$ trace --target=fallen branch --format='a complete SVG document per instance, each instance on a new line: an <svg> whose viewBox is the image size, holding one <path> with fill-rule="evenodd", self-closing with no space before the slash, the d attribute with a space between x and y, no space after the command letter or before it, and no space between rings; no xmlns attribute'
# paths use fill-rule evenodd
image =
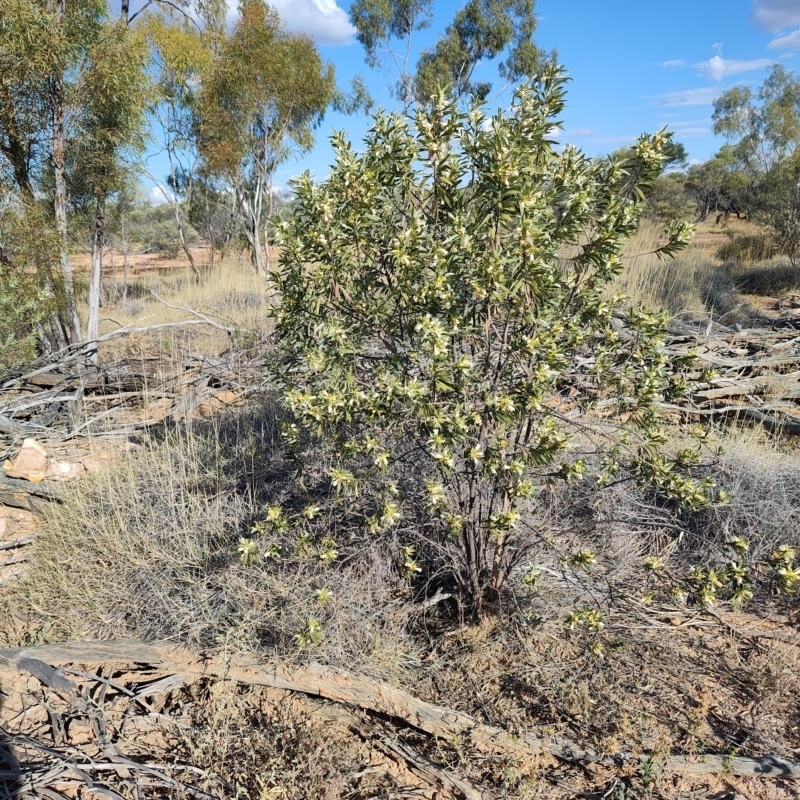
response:
<svg viewBox="0 0 800 800"><path fill-rule="evenodd" d="M0 543L0 551L18 548L29 544L37 538L37 535L31 535L29 536L21 537L8 542Z"/></svg>
<svg viewBox="0 0 800 800"><path fill-rule="evenodd" d="M682 406L664 403L658 403L659 408L669 411L682 413L691 416L697 416L714 419L722 419L732 418L736 420L750 421L762 424L764 428L773 433L783 433L791 435L800 435L800 419L787 415L780 417L770 415L761 410L746 406L726 406L718 408L705 409L689 406Z"/></svg>
<svg viewBox="0 0 800 800"><path fill-rule="evenodd" d="M87 347L103 343L123 336L148 333L160 330L198 325L209 325L230 333L235 333L235 328L227 328L198 314L202 318L162 323L142 327L124 326L107 333L95 339L70 345L49 355L47 364L30 372L18 375L4 382L0 388L5 389L28 382L32 379L79 359L84 358Z"/></svg>
<svg viewBox="0 0 800 800"><path fill-rule="evenodd" d="M163 644L147 644L139 641L121 640L106 642L76 642L0 651L0 672L4 669L30 671L32 660L41 660L46 666L74 664L148 665L171 673L228 679L251 685L264 686L312 695L398 720L429 735L450 740L467 740L477 751L488 754L536 756L546 754L570 762L613 766L632 758L624 753L609 758L565 738L528 733L516 736L500 728L483 724L473 716L421 700L406 692L342 670L315 664L289 669L265 665L252 660L227 661L221 658L204 657L184 649ZM638 757L640 762L654 763L667 772L725 774L729 775L800 779L800 764L769 755L759 758L733 757L717 754L692 756L656 755Z"/></svg>
<svg viewBox="0 0 800 800"><path fill-rule="evenodd" d="M58 489L51 486L34 483L20 479L11 478L0 472L0 504L33 512L39 514L46 508L48 502L60 500L61 495Z"/></svg>

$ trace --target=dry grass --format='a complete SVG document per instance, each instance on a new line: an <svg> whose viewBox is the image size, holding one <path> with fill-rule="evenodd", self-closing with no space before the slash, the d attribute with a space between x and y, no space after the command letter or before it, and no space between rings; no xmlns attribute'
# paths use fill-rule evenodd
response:
<svg viewBox="0 0 800 800"><path fill-rule="evenodd" d="M270 311L274 298L268 282L258 277L250 264L240 257L231 257L204 271L199 282L187 269L149 272L131 279L124 299L118 285L106 278L106 303L101 312L101 335L122 327L142 327L196 318L187 309L192 309L206 315L224 326L239 329L242 337L268 333L271 329ZM169 354L171 342L175 341L174 331L168 330L158 334L133 335L102 345L100 352L101 358L110 359L122 354L151 355ZM229 337L223 332L207 326L192 326L179 334L181 345L208 353L218 353L230 344ZM85 308L80 308L81 317L85 318Z"/></svg>
<svg viewBox="0 0 800 800"><path fill-rule="evenodd" d="M384 775L373 765L382 760L372 747L322 718L316 718L312 704L285 693L273 690L242 688L231 682L205 684L191 701L194 710L193 731L182 736L178 748L181 757L190 763L203 765L209 780L223 787L221 797L306 800L337 800L344 797L360 798L373 794L366 789L381 790L374 783Z"/></svg>
<svg viewBox="0 0 800 800"><path fill-rule="evenodd" d="M106 470L81 482L45 519L49 533L37 544L31 578L15 588L6 603L31 615L26 627L32 640L126 637L182 642L194 647L256 651L289 659L308 656L397 681L419 657L407 630L407 612L395 599L402 586L381 543L359 545L338 568L327 568L315 555L264 561L259 568L240 564L236 546L292 474L277 443L273 405L268 401L252 410L165 432L163 443L119 459ZM312 619L320 620L326 633L321 643L304 652L295 639ZM321 606L316 594L327 589L330 601Z"/></svg>
<svg viewBox="0 0 800 800"><path fill-rule="evenodd" d="M781 256L774 256L764 230L750 221L732 220L720 227L708 222L701 224L689 247L673 259L660 259L652 253L664 240L660 226L645 219L638 233L625 247L623 271L609 289L609 293L623 292L632 302L649 308L666 310L673 316L704 320L711 319L730 325L759 319L759 304L753 296L779 296L800 290L800 272Z"/></svg>
<svg viewBox="0 0 800 800"><path fill-rule="evenodd" d="M624 270L610 288L611 293L622 292L633 302L650 308L668 311L671 315L703 319L711 317L732 323L749 315L751 310L747 303L738 297L732 280L705 240L692 242L688 248L673 259L659 259L653 252L665 241L660 226L645 219L636 235L626 246L624 254Z"/></svg>

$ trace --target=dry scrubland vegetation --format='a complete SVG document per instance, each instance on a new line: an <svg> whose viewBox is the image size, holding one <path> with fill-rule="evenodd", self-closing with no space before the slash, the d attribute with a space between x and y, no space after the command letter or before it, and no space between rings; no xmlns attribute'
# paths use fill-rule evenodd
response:
<svg viewBox="0 0 800 800"><path fill-rule="evenodd" d="M604 159L550 141L564 106L565 74L534 42L534 3L467 3L411 75L408 63L393 90L405 113L377 116L361 151L334 135L337 162L326 182L300 178L279 214L271 184L276 168L294 151L308 149L326 110L367 107L362 85L346 95L311 40L287 33L276 12L260 0L247 0L229 29L224 2L198 3L199 27L182 16L183 2L128 8L116 20L107 4L0 0L0 74L7 75L0 125L0 376L11 400L0 415L9 457L32 430L63 456L91 429L98 449L121 445L104 469L51 491L40 534L19 560L28 572L0 586L0 644L49 654L66 672L0 653L0 787L13 797L118 797L389 798L790 798L800 775L799 640L800 460L791 422L774 415L764 429L743 424L740 400L779 415L797 402L794 345L798 305L800 82L776 65L757 94L734 88L715 103L714 127L731 142L706 164L661 173L686 162L686 151L662 131ZM385 49L425 25L432 4L356 1L350 12L371 68ZM707 409L714 375L681 347L702 346L723 332L726 367L758 396L721 394L727 417ZM134 176L145 167L149 124L171 165L164 207L152 207L136 194ZM57 643L128 638L162 643L140 659L83 662ZM491 87L469 80L476 62L498 58L502 78L518 87L510 109L489 119L481 104ZM210 388L212 362L229 366L225 403L181 404L197 387ZM171 665L157 662L165 645L190 648ZM30 495L3 474L3 496ZM758 350L775 368L762 387Z"/></svg>
<svg viewBox="0 0 800 800"><path fill-rule="evenodd" d="M408 575L397 535L368 536L342 516L328 522L340 552L332 565L322 562L316 549L300 554L293 530L271 537L284 554L257 567L241 564L236 543L265 517L265 508L298 492L276 423L277 401L270 393L241 409L156 434L144 451L127 455L99 474L85 478L48 512L27 580L4 590L5 646L72 639L129 637L170 641L230 654L251 653L286 664L310 659L364 674L510 729L541 728L570 735L603 751L769 754L795 760L800 743L798 645L781 640L797 601L778 592L774 580L762 574L755 598L735 612L724 600L707 613L693 594L690 571L700 565L722 571L737 557L729 543L740 536L750 544L741 561L749 566L767 562L779 543L800 548L800 459L792 441L772 438L755 429L718 429L710 436L726 450L705 469L732 494L729 504L682 514L628 483L599 491L590 481L555 485L537 498L531 523L540 536L527 562L537 566L536 582L527 581L527 564L516 572L503 611L476 625L464 625L452 601L426 607L424 599L443 587L425 569L426 541L416 541L422 573ZM277 786L289 797L390 796L393 779L352 779L374 760L370 744L330 727L299 700L265 698L262 691L221 684L193 697L202 733L182 742L175 753L256 797ZM513 797L574 796L575 791L614 791L619 797L704 797L705 780L682 783L654 770L567 777L547 764L477 761L442 741L428 756ZM225 263L199 286L179 275L142 280L169 303L188 305L248 327L265 324L270 304L237 263ZM725 266L700 245L670 264L636 258L618 280L650 296L664 296L657 270L688 276L680 285L681 311L708 314L705 277L728 276ZM168 359L181 349L221 348L224 341L194 334L160 341L145 337L134 346ZM174 314L142 291L142 297L107 310L120 323L150 315L167 322ZM569 614L589 607L602 615L602 630L570 623ZM587 570L566 561L562 556L583 551L596 554ZM633 253L649 245L647 230L629 245ZM326 466L321 460L307 479L309 490ZM658 573L645 569L648 556L664 562ZM782 267L778 260L757 266L766 274ZM689 603L674 598L676 585L689 591ZM734 632L757 627L764 639ZM678 442L683 435L677 427L668 434Z"/></svg>
<svg viewBox="0 0 800 800"><path fill-rule="evenodd" d="M429 535L429 514L420 495L414 514L401 524L367 532L359 515L327 501L332 454L319 443L306 452L303 480L298 483L297 460L280 433L281 406L277 391L268 389L240 408L206 419L153 430L144 446L70 488L62 503L49 508L27 579L2 589L5 646L77 639L130 637L178 643L228 656L255 654L263 661L297 665L311 660L372 677L512 731L535 729L566 735L603 753L762 755L796 760L800 751L800 654L796 637L797 603L793 580L780 573L800 546L800 460L794 440L768 435L757 428L709 427L697 478L711 477L731 500L684 510L629 480L601 488L591 479L546 482L525 511L529 543L490 612L475 622L459 601L448 548ZM223 683L191 690L197 733L178 742L172 755L194 763L241 795L256 797L388 797L414 778L397 767L376 769L374 745L320 721L307 702ZM681 318L748 325L800 282L781 256L755 261L735 249L760 235L755 224L705 225L689 249L666 261L652 253L663 240L647 220L628 244L622 272L607 289ZM195 281L187 271L134 278L125 300L106 305L103 325L158 324L184 318L189 307L242 331L235 340L218 331L136 335L102 346L101 359L130 352L169 360L188 350L216 353L230 346L259 347L270 330L274 293L243 264L228 259ZM497 797L700 797L735 786L749 797L791 797L791 786L738 779L684 778L660 771L656 758L640 768L569 770L548 759L533 764L507 757L480 758L454 741L431 741L405 731L393 734ZM313 537L279 520L269 509L300 509L320 505ZM665 429L670 448L691 443L690 429L674 424ZM258 539L257 555L241 543ZM748 573L738 584L732 564ZM601 455L588 455L590 473Z"/></svg>

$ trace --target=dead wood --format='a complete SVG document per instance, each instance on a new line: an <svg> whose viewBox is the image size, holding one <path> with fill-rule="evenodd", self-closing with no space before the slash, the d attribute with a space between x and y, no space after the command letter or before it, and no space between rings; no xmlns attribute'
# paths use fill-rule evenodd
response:
<svg viewBox="0 0 800 800"><path fill-rule="evenodd" d="M566 738L522 732L516 735L502 729L484 724L471 715L423 701L406 692L342 670L315 664L287 669L244 659L231 662L219 657L203 656L175 646L122 640L107 642L73 642L29 648L0 650L0 672L27 670L32 658L49 666L108 664L145 667L182 676L179 682L185 681L187 676L219 678L302 693L371 712L403 723L435 737L468 743L478 752L488 754L519 755L529 757L548 754L564 761L612 766L633 760L629 754L603 755ZM638 758L669 772L697 774L707 773L791 779L800 779L800 764L768 755L759 758L733 757L717 754L687 756L655 754Z"/></svg>
<svg viewBox="0 0 800 800"><path fill-rule="evenodd" d="M60 500L60 491L51 485L33 483L22 479L11 478L0 472L0 504L41 514L46 507L48 502Z"/></svg>
<svg viewBox="0 0 800 800"><path fill-rule="evenodd" d="M0 543L0 551L14 549L27 545L34 541L37 537L37 535L31 535L29 536L21 537L8 542Z"/></svg>

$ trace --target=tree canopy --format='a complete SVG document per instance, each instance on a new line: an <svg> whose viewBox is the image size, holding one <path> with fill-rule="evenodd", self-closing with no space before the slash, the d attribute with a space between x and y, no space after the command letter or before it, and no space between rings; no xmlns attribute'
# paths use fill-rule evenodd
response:
<svg viewBox="0 0 800 800"><path fill-rule="evenodd" d="M220 53L210 68L200 93L200 147L207 169L213 174L221 175L229 182L235 198L235 206L249 242L257 270L264 274L263 248L268 246L273 174L294 149L308 150L314 142L314 131L337 94L333 66L323 60L313 42L308 37L287 33L277 13L261 0L247 0L242 4L240 19L221 45Z"/></svg>
<svg viewBox="0 0 800 800"><path fill-rule="evenodd" d="M800 78L780 64L775 64L762 84L755 92L748 87L735 87L722 94L714 103L714 131L728 140L731 144L724 152L725 160L735 165L735 171L747 178L747 200L755 217L771 228L777 246L794 264L800 254Z"/></svg>
<svg viewBox="0 0 800 800"><path fill-rule="evenodd" d="M430 102L441 89L457 98L470 94L485 99L491 89L491 83L473 81L473 73L478 64L505 56L498 66L499 75L510 84L533 77L544 56L532 39L536 28L535 0L469 0L456 14L434 46L420 55L415 70L411 66L413 34L430 26L432 18L432 0L357 0L350 7L350 20L357 30L357 38L364 48L366 61L371 67L389 63L398 75L394 93L407 110L414 101L423 103Z"/></svg>

